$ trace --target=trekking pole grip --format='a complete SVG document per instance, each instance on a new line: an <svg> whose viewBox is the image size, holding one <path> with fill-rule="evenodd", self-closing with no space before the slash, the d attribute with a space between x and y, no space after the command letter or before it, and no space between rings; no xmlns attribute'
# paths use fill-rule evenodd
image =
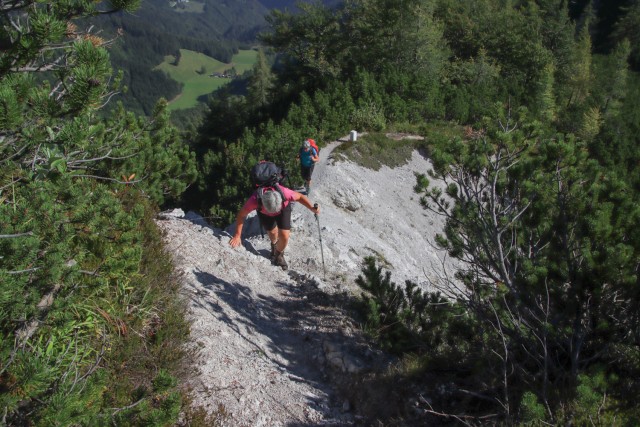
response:
<svg viewBox="0 0 640 427"><path fill-rule="evenodd" d="M318 203L315 203L313 206L316 211L318 207ZM317 219L317 212L314 212L314 214L316 217Z"/></svg>

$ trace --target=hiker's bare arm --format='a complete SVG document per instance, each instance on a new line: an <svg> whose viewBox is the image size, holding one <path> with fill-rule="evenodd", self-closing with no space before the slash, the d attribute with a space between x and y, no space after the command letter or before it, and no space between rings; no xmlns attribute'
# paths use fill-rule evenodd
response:
<svg viewBox="0 0 640 427"><path fill-rule="evenodd" d="M294 201L296 201L300 203L316 214L320 214L320 208L318 204L316 208L307 197L301 193L295 192L294 199Z"/></svg>
<svg viewBox="0 0 640 427"><path fill-rule="evenodd" d="M230 243L231 247L236 247L240 245L241 241L241 237L243 226L244 220L250 212L243 207L238 213L236 217L236 228L234 236L231 238Z"/></svg>
<svg viewBox="0 0 640 427"><path fill-rule="evenodd" d="M315 154L317 155L311 157L312 161L314 162L318 162L320 159L318 154Z"/></svg>

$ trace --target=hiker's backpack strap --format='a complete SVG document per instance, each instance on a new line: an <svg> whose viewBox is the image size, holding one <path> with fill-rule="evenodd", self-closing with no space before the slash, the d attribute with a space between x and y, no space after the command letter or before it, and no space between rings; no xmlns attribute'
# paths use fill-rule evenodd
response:
<svg viewBox="0 0 640 427"><path fill-rule="evenodd" d="M258 205L257 212L260 212L262 208L262 196L264 188L265 187L258 187L255 192Z"/></svg>

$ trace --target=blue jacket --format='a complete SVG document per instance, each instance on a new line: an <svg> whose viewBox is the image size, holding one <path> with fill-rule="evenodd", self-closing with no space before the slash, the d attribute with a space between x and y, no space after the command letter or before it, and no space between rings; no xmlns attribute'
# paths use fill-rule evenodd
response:
<svg viewBox="0 0 640 427"><path fill-rule="evenodd" d="M310 147L308 151L305 151L304 147L302 147L299 153L301 165L305 167L311 167L314 163L312 159L312 157L317 156L317 154L316 150L312 147Z"/></svg>

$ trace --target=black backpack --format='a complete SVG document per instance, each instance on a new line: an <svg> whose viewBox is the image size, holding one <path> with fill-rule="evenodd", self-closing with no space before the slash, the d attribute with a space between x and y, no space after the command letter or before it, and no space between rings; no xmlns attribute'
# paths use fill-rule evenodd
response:
<svg viewBox="0 0 640 427"><path fill-rule="evenodd" d="M273 186L281 183L284 179L286 174L282 168L278 167L275 163L263 160L256 164L250 171L250 178L255 187Z"/></svg>
<svg viewBox="0 0 640 427"><path fill-rule="evenodd" d="M261 197L264 192L273 189L279 192L282 197L283 204L282 207L284 210L285 197L280 185L287 175L285 170L277 166L275 163L263 160L256 164L250 171L250 177L256 191L258 202L258 210L262 209L262 202Z"/></svg>

